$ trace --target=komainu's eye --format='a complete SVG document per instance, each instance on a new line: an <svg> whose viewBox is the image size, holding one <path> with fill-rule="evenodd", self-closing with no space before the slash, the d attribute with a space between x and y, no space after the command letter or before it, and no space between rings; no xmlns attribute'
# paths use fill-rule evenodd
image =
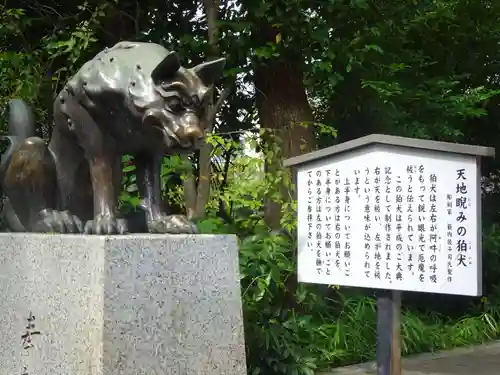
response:
<svg viewBox="0 0 500 375"><path fill-rule="evenodd" d="M180 98L178 97L172 97L167 100L167 105L171 111L176 112L182 112L185 108Z"/></svg>

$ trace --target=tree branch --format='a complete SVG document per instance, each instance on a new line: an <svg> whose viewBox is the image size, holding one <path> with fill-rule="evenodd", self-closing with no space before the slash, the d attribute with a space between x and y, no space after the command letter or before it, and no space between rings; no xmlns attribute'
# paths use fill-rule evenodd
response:
<svg viewBox="0 0 500 375"><path fill-rule="evenodd" d="M217 114L220 110L225 101L230 94L232 90L231 88L227 87L225 88L224 88L221 94L218 99L214 105L210 107L207 117L207 123L210 124L210 128L212 128Z"/></svg>

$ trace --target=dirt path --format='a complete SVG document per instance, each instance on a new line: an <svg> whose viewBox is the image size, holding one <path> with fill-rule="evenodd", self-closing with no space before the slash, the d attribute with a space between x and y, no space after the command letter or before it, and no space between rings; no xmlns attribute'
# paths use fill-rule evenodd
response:
<svg viewBox="0 0 500 375"><path fill-rule="evenodd" d="M500 341L487 344L466 348L462 348L430 354L425 354L407 358L403 362L403 375L500 375ZM367 363L341 368L335 369L330 372L323 372L317 375L369 375L376 374L376 369L374 363Z"/></svg>

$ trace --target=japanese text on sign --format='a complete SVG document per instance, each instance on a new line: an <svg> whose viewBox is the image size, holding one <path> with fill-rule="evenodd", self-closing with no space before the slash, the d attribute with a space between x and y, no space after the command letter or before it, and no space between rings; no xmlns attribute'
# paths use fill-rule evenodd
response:
<svg viewBox="0 0 500 375"><path fill-rule="evenodd" d="M305 282L455 294L478 295L480 287L477 282L470 281L479 278L480 257L477 231L479 211L477 199L478 187L476 158L458 155L424 152L395 154L391 151L358 151L339 160L317 162L300 170L298 175L299 203L299 280Z"/></svg>

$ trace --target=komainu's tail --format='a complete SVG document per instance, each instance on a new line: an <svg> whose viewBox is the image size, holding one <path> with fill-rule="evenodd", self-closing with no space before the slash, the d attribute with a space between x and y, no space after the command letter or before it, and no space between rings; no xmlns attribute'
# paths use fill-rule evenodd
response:
<svg viewBox="0 0 500 375"><path fill-rule="evenodd" d="M8 163L13 152L19 147L23 140L30 137L36 136L36 129L35 120L31 109L23 99L11 99L8 104L8 119L9 133L1 138L8 139L10 143L6 151L2 156L0 163L0 170L4 171Z"/></svg>

